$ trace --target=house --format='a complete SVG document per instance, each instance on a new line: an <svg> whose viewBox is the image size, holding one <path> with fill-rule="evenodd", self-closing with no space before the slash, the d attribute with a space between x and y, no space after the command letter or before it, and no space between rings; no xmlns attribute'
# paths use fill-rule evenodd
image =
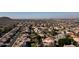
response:
<svg viewBox="0 0 79 59"><path fill-rule="evenodd" d="M75 37L73 38L74 40L75 41L79 44L79 37Z"/></svg>
<svg viewBox="0 0 79 59"><path fill-rule="evenodd" d="M44 48L45 47L50 47L54 46L54 38L50 37L46 37L46 38L42 40Z"/></svg>

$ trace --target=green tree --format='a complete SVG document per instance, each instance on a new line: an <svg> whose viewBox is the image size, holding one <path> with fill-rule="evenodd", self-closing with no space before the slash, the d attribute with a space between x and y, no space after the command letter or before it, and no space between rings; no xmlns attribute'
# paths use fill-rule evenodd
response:
<svg viewBox="0 0 79 59"><path fill-rule="evenodd" d="M2 34L2 29L0 29L0 37Z"/></svg>
<svg viewBox="0 0 79 59"><path fill-rule="evenodd" d="M0 29L0 33L2 33L2 29Z"/></svg>
<svg viewBox="0 0 79 59"><path fill-rule="evenodd" d="M7 33L9 30L9 28L8 27L4 27L4 29L3 33Z"/></svg>
<svg viewBox="0 0 79 59"><path fill-rule="evenodd" d="M65 45L69 45L74 42L72 38L66 37L67 38L59 39L58 43L60 47L64 46Z"/></svg>
<svg viewBox="0 0 79 59"><path fill-rule="evenodd" d="M52 34L54 36L58 34L56 30L52 30L51 32L51 36Z"/></svg>
<svg viewBox="0 0 79 59"><path fill-rule="evenodd" d="M78 47L78 43L75 41L73 41L73 46L74 44L77 48Z"/></svg>
<svg viewBox="0 0 79 59"><path fill-rule="evenodd" d="M71 39L67 38L64 39L64 44L66 45L70 45L71 43Z"/></svg>
<svg viewBox="0 0 79 59"><path fill-rule="evenodd" d="M62 47L64 46L64 39L59 39L58 42L59 46Z"/></svg>
<svg viewBox="0 0 79 59"><path fill-rule="evenodd" d="M13 27L4 27L4 29L3 33L7 33L8 31L12 30Z"/></svg>
<svg viewBox="0 0 79 59"><path fill-rule="evenodd" d="M38 44L40 44L42 41L42 39L40 35L37 35Z"/></svg>

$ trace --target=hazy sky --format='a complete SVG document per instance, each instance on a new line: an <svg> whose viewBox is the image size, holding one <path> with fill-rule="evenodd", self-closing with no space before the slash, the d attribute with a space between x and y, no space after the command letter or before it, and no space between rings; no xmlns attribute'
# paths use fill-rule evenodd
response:
<svg viewBox="0 0 79 59"><path fill-rule="evenodd" d="M79 18L79 12L0 12L0 15L1 17L4 16L15 18Z"/></svg>

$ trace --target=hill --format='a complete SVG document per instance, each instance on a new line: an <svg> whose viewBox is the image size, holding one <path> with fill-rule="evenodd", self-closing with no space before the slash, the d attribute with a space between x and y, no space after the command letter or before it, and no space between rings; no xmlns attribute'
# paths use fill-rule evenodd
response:
<svg viewBox="0 0 79 59"><path fill-rule="evenodd" d="M0 17L0 21L11 21L12 19L8 17Z"/></svg>

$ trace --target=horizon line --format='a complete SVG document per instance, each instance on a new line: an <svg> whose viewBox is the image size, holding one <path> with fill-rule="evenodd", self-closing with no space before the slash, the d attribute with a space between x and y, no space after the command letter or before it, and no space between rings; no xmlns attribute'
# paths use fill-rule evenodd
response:
<svg viewBox="0 0 79 59"><path fill-rule="evenodd" d="M13 19L79 19L79 17L51 17L53 18L49 17L46 17L42 18L44 17L40 18L34 18L36 17L32 18L26 18L28 17L24 18L16 17L4 16L0 16L1 17L7 17Z"/></svg>

